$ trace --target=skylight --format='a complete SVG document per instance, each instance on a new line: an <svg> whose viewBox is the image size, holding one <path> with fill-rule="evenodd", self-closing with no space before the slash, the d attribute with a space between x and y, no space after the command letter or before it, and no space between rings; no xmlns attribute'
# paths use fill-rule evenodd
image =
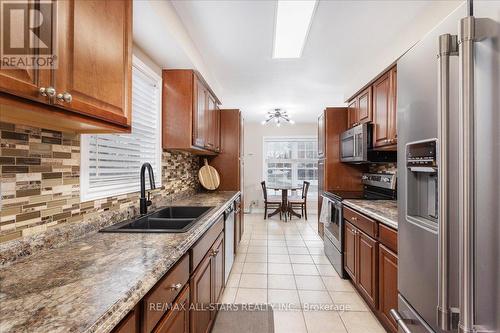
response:
<svg viewBox="0 0 500 333"><path fill-rule="evenodd" d="M303 49L308 33L313 15L317 4L317 0L278 0L275 27L273 58L300 58L302 54Z"/></svg>

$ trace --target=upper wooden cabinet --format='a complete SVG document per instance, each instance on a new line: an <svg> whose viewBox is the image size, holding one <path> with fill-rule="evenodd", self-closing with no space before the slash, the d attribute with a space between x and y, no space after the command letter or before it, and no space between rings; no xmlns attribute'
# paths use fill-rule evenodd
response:
<svg viewBox="0 0 500 333"><path fill-rule="evenodd" d="M58 68L55 72L55 87L57 92L63 98L57 98L53 101L58 105L76 112L95 117L121 125L127 126L131 125L131 99L132 35L131 31L132 19L132 1L94 0L82 1L57 1L58 11L57 33L59 61ZM71 102L62 99L69 94L72 98Z"/></svg>
<svg viewBox="0 0 500 333"><path fill-rule="evenodd" d="M374 124L373 139L373 144L375 148L380 147L393 146L397 143L396 134L396 70L393 68L380 77L373 85L373 120Z"/></svg>
<svg viewBox="0 0 500 333"><path fill-rule="evenodd" d="M50 13L43 13L45 19L58 24L52 24L52 43L56 45L57 67L53 69L27 69L17 68L0 70L0 91L18 98L1 95L2 120L42 127L83 132L122 132L130 129L131 121L132 19L132 1L96 0L81 1L69 0L67 1L53 1L54 10ZM56 15L55 21L50 15ZM45 89L46 93L42 93L40 89Z"/></svg>
<svg viewBox="0 0 500 333"><path fill-rule="evenodd" d="M220 149L220 113L217 108L220 102L203 78L195 70L163 70L163 96L162 100L163 116L163 149L189 151L196 154L215 155Z"/></svg>
<svg viewBox="0 0 500 333"><path fill-rule="evenodd" d="M363 123L372 121L372 87L370 86L364 90L348 102L348 126L349 128Z"/></svg>
<svg viewBox="0 0 500 333"><path fill-rule="evenodd" d="M348 101L348 119L347 123L349 128L365 122L373 122L373 148L381 150L395 150L397 146L397 69L396 66L383 73L371 84Z"/></svg>
<svg viewBox="0 0 500 333"><path fill-rule="evenodd" d="M372 87L368 87L357 96L357 112L358 116L357 119L359 124L372 121Z"/></svg>
<svg viewBox="0 0 500 333"><path fill-rule="evenodd" d="M348 128L350 128L357 124L358 120L357 104L357 100L355 97L353 100L349 102L348 107Z"/></svg>
<svg viewBox="0 0 500 333"><path fill-rule="evenodd" d="M317 151L318 155L318 158L324 158L325 156L326 139L325 124L325 114L323 111L318 118L318 147Z"/></svg>

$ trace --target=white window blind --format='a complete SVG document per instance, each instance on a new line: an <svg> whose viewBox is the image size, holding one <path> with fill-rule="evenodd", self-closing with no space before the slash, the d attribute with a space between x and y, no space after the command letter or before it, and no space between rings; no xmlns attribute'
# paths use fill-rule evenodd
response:
<svg viewBox="0 0 500 333"><path fill-rule="evenodd" d="M155 179L155 184L158 188L161 184L161 95L161 78L138 59L134 57L132 72L132 130L130 134L82 135L81 146L82 161L81 180L81 197L82 201L90 200L139 191L140 185L140 168L144 162L149 162L153 167ZM150 188L148 177L146 174L146 187Z"/></svg>

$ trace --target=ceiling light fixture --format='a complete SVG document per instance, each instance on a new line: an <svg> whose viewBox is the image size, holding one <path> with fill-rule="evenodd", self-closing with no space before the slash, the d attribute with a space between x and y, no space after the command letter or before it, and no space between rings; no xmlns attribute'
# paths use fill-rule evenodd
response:
<svg viewBox="0 0 500 333"><path fill-rule="evenodd" d="M261 122L262 125L265 125L274 120L276 127L280 127L282 122L291 124L295 124L295 122L289 118L289 116L286 111L280 110L282 109L276 108L278 109L274 109L274 111L269 111L267 114L266 119Z"/></svg>
<svg viewBox="0 0 500 333"><path fill-rule="evenodd" d="M273 58L300 58L302 54L303 49L317 4L317 0L278 0L277 4L275 26L274 37Z"/></svg>

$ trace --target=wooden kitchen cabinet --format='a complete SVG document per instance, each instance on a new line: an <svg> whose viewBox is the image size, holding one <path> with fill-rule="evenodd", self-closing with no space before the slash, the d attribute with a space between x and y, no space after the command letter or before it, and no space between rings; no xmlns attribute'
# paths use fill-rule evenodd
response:
<svg viewBox="0 0 500 333"><path fill-rule="evenodd" d="M386 329L390 332L397 333L397 326L390 314L390 309L397 308L398 288L397 277L398 273L397 242L397 231L360 213L344 206L343 210L344 216L344 242L343 246L344 260L344 268L350 277L353 284L360 293ZM372 223L378 225L373 228ZM370 233L373 237L369 236L366 232Z"/></svg>
<svg viewBox="0 0 500 333"><path fill-rule="evenodd" d="M379 265L379 315L388 327L392 328L392 332L397 332L397 325L396 323L390 314L390 310L398 307L397 273L398 269L398 260L397 255L390 250L385 245L379 244L379 253L378 257Z"/></svg>
<svg viewBox="0 0 500 333"><path fill-rule="evenodd" d="M349 102L348 105L348 128L350 128L354 126L354 125L358 123L357 101L357 100L355 97L355 99Z"/></svg>
<svg viewBox="0 0 500 333"><path fill-rule="evenodd" d="M163 70L163 92L162 105L163 123L162 140L164 149L184 151L204 155L216 155L220 149L220 131L218 106L220 102L208 85L198 72L191 70L172 69L174 70Z"/></svg>
<svg viewBox="0 0 500 333"><path fill-rule="evenodd" d="M318 158L324 158L325 156L325 149L326 141L325 137L327 133L326 134L325 127L325 114L324 112L319 115L318 120L318 146L317 150Z"/></svg>
<svg viewBox="0 0 500 333"><path fill-rule="evenodd" d="M359 124L372 121L372 87L370 86L363 91L356 97L357 103L357 123Z"/></svg>
<svg viewBox="0 0 500 333"><path fill-rule="evenodd" d="M362 232L358 230L356 236L356 251L355 249L357 272L356 270L357 284L361 292L365 295L365 299L369 301L373 307L377 307L378 297L378 284L377 286L378 278L377 272L378 258L378 242Z"/></svg>
<svg viewBox="0 0 500 333"><path fill-rule="evenodd" d="M163 318L155 329L154 333L190 333L189 298L190 300L189 286L186 286L177 299L172 305L171 311Z"/></svg>
<svg viewBox="0 0 500 333"><path fill-rule="evenodd" d="M369 86L348 102L348 127L350 128L366 122L372 122L372 88L373 87Z"/></svg>
<svg viewBox="0 0 500 333"><path fill-rule="evenodd" d="M224 233L221 233L196 270L191 279L191 289L192 291L191 302L195 308L191 313L190 324L192 333L204 333L209 332L215 319L216 309L210 306L218 302L222 294L225 282L224 267Z"/></svg>
<svg viewBox="0 0 500 333"><path fill-rule="evenodd" d="M378 263L377 250L378 242L364 233L355 226L345 220L344 229L344 268L360 291L364 295L366 300L375 308L377 307L378 285L377 286L378 277L377 267Z"/></svg>
<svg viewBox="0 0 500 333"><path fill-rule="evenodd" d="M57 25L52 28L52 42L57 45L57 68L52 70L46 69L41 70L1 69L0 74L0 91L22 98L11 100L2 95L1 103L3 120L34 126L85 133L112 132L122 132L130 129L131 121L131 82L132 60L132 1L95 0L83 1L70 0L66 1L54 1ZM41 96L40 88L54 88L54 96ZM49 20L50 16L43 16Z"/></svg>
<svg viewBox="0 0 500 333"><path fill-rule="evenodd" d="M213 294L214 290L213 285L213 270L212 257L209 253L200 264L191 279L190 286L192 295L191 296L191 303L194 309L191 314L190 319L191 332L196 333L206 333L212 325L213 315L211 310L210 312L210 304L214 298Z"/></svg>
<svg viewBox="0 0 500 333"><path fill-rule="evenodd" d="M0 66L0 91L6 92L13 95L44 103L48 103L47 98L40 95L39 90L40 87L49 87L51 83L51 69L33 69L18 67L12 67ZM20 2L16 4L16 8L22 9L26 12L28 12L36 7L41 10L48 23L52 21L52 13L48 13L38 6L39 1L31 1L29 2ZM11 31L11 35L24 34L26 27L18 25L11 26L15 31ZM38 55L36 48L22 50L29 55L34 57ZM34 22L35 16L29 16L26 26L37 26L37 22ZM48 32L43 30L42 34L44 35ZM39 44L37 39L32 42ZM52 23L48 27L52 28ZM18 30L23 29L22 32Z"/></svg>
<svg viewBox="0 0 500 333"><path fill-rule="evenodd" d="M344 267L346 271L350 276L353 281L357 281L356 258L356 237L357 229L350 224L346 222L344 225Z"/></svg>
<svg viewBox="0 0 500 333"><path fill-rule="evenodd" d="M396 104L396 69L394 68L381 76L373 85L373 121L374 125L373 136L373 142L374 148L387 147L392 146L395 150L397 141L396 136L396 115L397 111Z"/></svg>
<svg viewBox="0 0 500 333"><path fill-rule="evenodd" d="M215 303L219 300L222 295L222 292L224 288L225 283L224 264L224 236L225 235L221 234L216 242L215 242L213 247L212 262L214 266L213 270L214 274L214 282L213 280L214 294L213 292L214 297L212 301Z"/></svg>
<svg viewBox="0 0 500 333"><path fill-rule="evenodd" d="M58 94L69 94L73 97L70 102L56 98L54 102L58 105L76 112L94 117L125 126L131 126L131 91L132 43L132 1L94 0L81 1L73 0L70 1L58 1L58 19L57 23L58 57L59 61L58 68L55 72L55 87Z"/></svg>

